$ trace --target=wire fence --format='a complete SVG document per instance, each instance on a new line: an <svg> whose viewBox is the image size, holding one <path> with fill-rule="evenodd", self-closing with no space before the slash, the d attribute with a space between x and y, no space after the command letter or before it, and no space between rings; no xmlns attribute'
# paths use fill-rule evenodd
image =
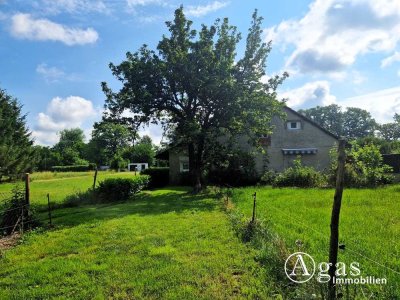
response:
<svg viewBox="0 0 400 300"><path fill-rule="evenodd" d="M343 243L338 245L339 249L345 252L346 251L366 260L378 267L387 271L393 274L400 275L400 269L397 270L395 267L387 265L379 261L378 259L372 258L367 255L355 245L359 245L359 242L353 240L353 239L345 237L347 238L342 240ZM276 207L270 204L267 208L276 211L280 215L285 217L285 222L287 221L297 228L305 228L317 234L328 244L329 244L330 235L314 228L307 224L299 218L285 212L281 209ZM232 187L226 186L224 192L224 201L232 196ZM253 198L254 194L250 194L252 195L248 198ZM252 214L255 214L254 210Z"/></svg>

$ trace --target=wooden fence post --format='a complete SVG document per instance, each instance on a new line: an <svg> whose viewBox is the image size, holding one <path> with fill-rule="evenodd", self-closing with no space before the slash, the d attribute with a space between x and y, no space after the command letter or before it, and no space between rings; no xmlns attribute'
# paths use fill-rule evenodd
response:
<svg viewBox="0 0 400 300"><path fill-rule="evenodd" d="M31 174L27 173L25 175L25 198L26 204L29 208L30 202L30 175Z"/></svg>
<svg viewBox="0 0 400 300"><path fill-rule="evenodd" d="M329 291L329 295L328 299L332 300L336 299L336 286L335 277L338 251L339 241L339 221L340 213L344 182L344 172L346 156L345 151L346 140L340 138L338 149L338 163L336 177L336 187L333 204L331 217L330 230L330 241L329 260L330 266L328 274L330 275L330 280L328 284Z"/></svg>
<svg viewBox="0 0 400 300"><path fill-rule="evenodd" d="M94 176L93 187L93 191L95 188L97 178L98 170L97 165L96 167Z"/></svg>
<svg viewBox="0 0 400 300"><path fill-rule="evenodd" d="M252 219L252 223L256 222L255 221L256 215L256 192L254 192L253 197L253 210Z"/></svg>

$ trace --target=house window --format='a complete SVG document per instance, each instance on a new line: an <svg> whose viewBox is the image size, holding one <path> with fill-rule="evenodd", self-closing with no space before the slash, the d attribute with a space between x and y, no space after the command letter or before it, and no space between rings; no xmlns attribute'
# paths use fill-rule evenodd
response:
<svg viewBox="0 0 400 300"><path fill-rule="evenodd" d="M301 122L299 121L288 121L287 124L287 129L290 130L297 130L301 129Z"/></svg>
<svg viewBox="0 0 400 300"><path fill-rule="evenodd" d="M189 170L189 162L180 162L180 171L183 172L188 172Z"/></svg>

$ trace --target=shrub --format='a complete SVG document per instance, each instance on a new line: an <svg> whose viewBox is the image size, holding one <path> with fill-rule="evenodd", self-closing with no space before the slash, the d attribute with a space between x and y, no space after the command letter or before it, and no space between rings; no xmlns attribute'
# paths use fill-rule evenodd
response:
<svg viewBox="0 0 400 300"><path fill-rule="evenodd" d="M52 171L57 172L82 172L94 170L96 169L96 164L92 163L91 163L87 165L78 165L60 166L53 166L51 169Z"/></svg>
<svg viewBox="0 0 400 300"><path fill-rule="evenodd" d="M259 179L255 170L255 163L254 156L249 153L241 151L236 151L236 152L227 154L225 160L221 163L213 165L208 173L207 178L210 183L221 185L227 184L233 186L239 186L254 185Z"/></svg>
<svg viewBox="0 0 400 300"><path fill-rule="evenodd" d="M156 188L166 186L169 182L169 168L161 167L163 168L157 167L153 167L155 168L150 168L146 169L141 172L142 175L149 175L150 177L149 188Z"/></svg>
<svg viewBox="0 0 400 300"><path fill-rule="evenodd" d="M150 177L147 175L140 175L132 178L109 178L99 183L99 184L95 191L97 197L99 201L104 202L124 201L129 199L133 195L139 192L149 184Z"/></svg>
<svg viewBox="0 0 400 300"><path fill-rule="evenodd" d="M129 164L129 160L125 160L121 155L117 154L112 158L112 159L110 163L110 168L115 170L119 170L127 168L128 164Z"/></svg>
<svg viewBox="0 0 400 300"><path fill-rule="evenodd" d="M325 182L325 178L322 174L311 167L303 166L300 158L293 161L293 167L288 168L277 176L273 183L274 186L281 187L286 187L290 186L297 187L318 187L322 186Z"/></svg>
<svg viewBox="0 0 400 300"><path fill-rule="evenodd" d="M272 185L274 182L277 176L277 173L271 170L269 170L265 172L260 179L260 181L259 183L263 185Z"/></svg>
<svg viewBox="0 0 400 300"><path fill-rule="evenodd" d="M100 202L99 198L97 197L96 192L95 190L90 189L84 192L76 192L75 194L69 195L65 198L65 200L60 204L56 204L58 203L52 204L53 208L64 207L75 207L86 204L94 204Z"/></svg>
<svg viewBox="0 0 400 300"><path fill-rule="evenodd" d="M373 144L369 144L361 146L354 142L353 142L350 149L347 152L347 158L345 166L344 185L350 187L373 187L384 184L392 183L394 179L392 175L387 173L393 172L390 166L383 164L383 159L378 146ZM336 151L332 153L333 158L331 168L331 174L330 178L331 184L334 184L335 180L337 164L337 156Z"/></svg>
<svg viewBox="0 0 400 300"><path fill-rule="evenodd" d="M23 229L26 230L38 226L39 222L34 218L34 212L31 207L26 206L25 196L25 192L15 187L12 192L12 196L9 200L5 201L0 209L1 210L0 219L0 228L2 228L0 235L7 235L11 234L14 230L21 229L23 224Z"/></svg>

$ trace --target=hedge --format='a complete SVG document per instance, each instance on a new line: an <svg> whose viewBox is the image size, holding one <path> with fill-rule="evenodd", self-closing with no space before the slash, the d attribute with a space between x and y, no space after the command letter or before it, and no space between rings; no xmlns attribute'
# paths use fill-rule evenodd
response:
<svg viewBox="0 0 400 300"><path fill-rule="evenodd" d="M169 168L167 167L152 167L154 168L149 168L142 171L141 174L150 176L150 179L149 188L155 188L162 187L168 185L169 181Z"/></svg>
<svg viewBox="0 0 400 300"><path fill-rule="evenodd" d="M96 169L96 164L92 163L88 164L90 165L78 165L60 166L55 166L51 167L51 170L54 172L82 172L94 170Z"/></svg>
<svg viewBox="0 0 400 300"><path fill-rule="evenodd" d="M149 183L150 177L146 175L141 175L130 178L109 178L99 183L98 187L95 189L95 193L101 202L107 202L124 201L129 199L130 197L139 192L146 187Z"/></svg>

